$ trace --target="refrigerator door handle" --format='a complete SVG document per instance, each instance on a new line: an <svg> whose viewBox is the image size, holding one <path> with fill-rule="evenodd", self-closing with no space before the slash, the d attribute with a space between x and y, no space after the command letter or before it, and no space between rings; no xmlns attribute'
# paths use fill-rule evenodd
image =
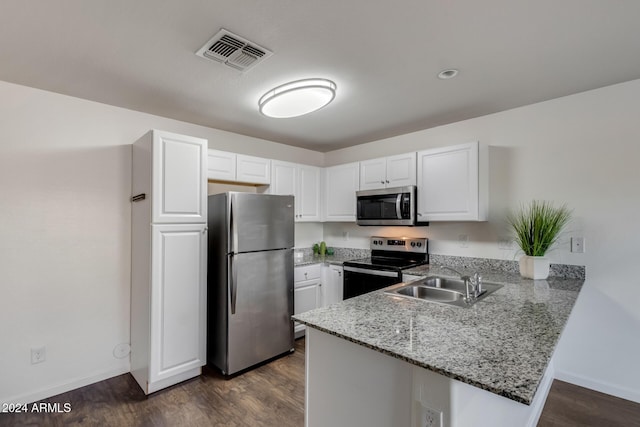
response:
<svg viewBox="0 0 640 427"><path fill-rule="evenodd" d="M230 244L229 253L236 253L238 242L238 234L237 227L235 222L234 203L235 199L235 195L231 194L229 198L229 209L228 213L229 217L229 222Z"/></svg>
<svg viewBox="0 0 640 427"><path fill-rule="evenodd" d="M236 269L234 265L236 261L232 255L229 259L229 271L230 275L229 286L229 290L231 302L231 315L235 314L236 310L237 290L237 273Z"/></svg>

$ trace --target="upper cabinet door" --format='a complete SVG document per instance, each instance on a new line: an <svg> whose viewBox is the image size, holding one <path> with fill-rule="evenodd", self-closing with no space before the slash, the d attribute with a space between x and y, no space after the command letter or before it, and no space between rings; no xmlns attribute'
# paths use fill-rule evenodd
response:
<svg viewBox="0 0 640 427"><path fill-rule="evenodd" d="M235 181L236 177L236 154L233 153L209 149L208 152L207 178L212 180Z"/></svg>
<svg viewBox="0 0 640 427"><path fill-rule="evenodd" d="M386 176L385 183L387 187L396 187L412 185L416 185L416 152L392 156L386 158Z"/></svg>
<svg viewBox="0 0 640 427"><path fill-rule="evenodd" d="M378 189L386 187L386 171L387 167L385 158L381 158L379 159L374 159L360 162L360 190Z"/></svg>
<svg viewBox="0 0 640 427"><path fill-rule="evenodd" d="M282 195L296 195L296 179L298 164L274 160L273 160L271 162L271 183L269 189L269 194Z"/></svg>
<svg viewBox="0 0 640 427"><path fill-rule="evenodd" d="M418 220L423 221L485 221L488 197L488 191L486 153L481 154L478 141L465 144L421 151L417 153L418 159L418 168L417 172L418 180L417 192L418 208Z"/></svg>
<svg viewBox="0 0 640 427"><path fill-rule="evenodd" d="M312 222L321 220L321 177L320 168L306 165L298 165L297 182L296 202L297 206L296 215L296 221L301 222Z"/></svg>
<svg viewBox="0 0 640 427"><path fill-rule="evenodd" d="M295 222L301 222L321 221L320 200L321 195L320 188L321 177L320 168L312 166L273 160L272 162L272 169L271 184L269 190L269 194L288 195L295 195Z"/></svg>
<svg viewBox="0 0 640 427"><path fill-rule="evenodd" d="M351 163L325 168L324 190L324 220L328 222L355 222L356 218L356 192L359 188L359 163Z"/></svg>
<svg viewBox="0 0 640 427"><path fill-rule="evenodd" d="M152 223L195 223L206 222L207 174L207 141L204 139L174 134L161 131L153 131L152 150L153 155L152 166Z"/></svg>
<svg viewBox="0 0 640 427"><path fill-rule="evenodd" d="M360 162L360 190L366 190L396 187L412 185L416 185L416 152L403 154Z"/></svg>
<svg viewBox="0 0 640 427"><path fill-rule="evenodd" d="M271 160L258 157L243 155L237 155L236 181L240 182L258 184L270 184L271 180Z"/></svg>

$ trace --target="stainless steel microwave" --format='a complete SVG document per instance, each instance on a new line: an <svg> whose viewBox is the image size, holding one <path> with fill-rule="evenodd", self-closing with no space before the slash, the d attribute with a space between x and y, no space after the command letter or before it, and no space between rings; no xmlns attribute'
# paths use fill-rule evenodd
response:
<svg viewBox="0 0 640 427"><path fill-rule="evenodd" d="M356 191L357 205L357 218L356 223L359 225L401 225L408 226L415 225L416 205L416 186L399 187L371 190Z"/></svg>

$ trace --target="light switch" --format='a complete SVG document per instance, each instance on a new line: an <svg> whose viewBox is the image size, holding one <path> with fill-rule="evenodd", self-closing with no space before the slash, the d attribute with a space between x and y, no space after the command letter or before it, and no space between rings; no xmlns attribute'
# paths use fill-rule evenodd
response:
<svg viewBox="0 0 640 427"><path fill-rule="evenodd" d="M585 251L585 241L584 237L572 237L571 240L571 252L576 253L584 253Z"/></svg>

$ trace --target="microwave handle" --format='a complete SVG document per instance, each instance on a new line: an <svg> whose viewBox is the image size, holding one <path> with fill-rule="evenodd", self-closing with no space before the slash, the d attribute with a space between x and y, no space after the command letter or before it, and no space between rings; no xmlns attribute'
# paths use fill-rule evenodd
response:
<svg viewBox="0 0 640 427"><path fill-rule="evenodd" d="M396 211L397 219L402 219L401 205L402 197L402 193L400 193L397 195L396 204Z"/></svg>

